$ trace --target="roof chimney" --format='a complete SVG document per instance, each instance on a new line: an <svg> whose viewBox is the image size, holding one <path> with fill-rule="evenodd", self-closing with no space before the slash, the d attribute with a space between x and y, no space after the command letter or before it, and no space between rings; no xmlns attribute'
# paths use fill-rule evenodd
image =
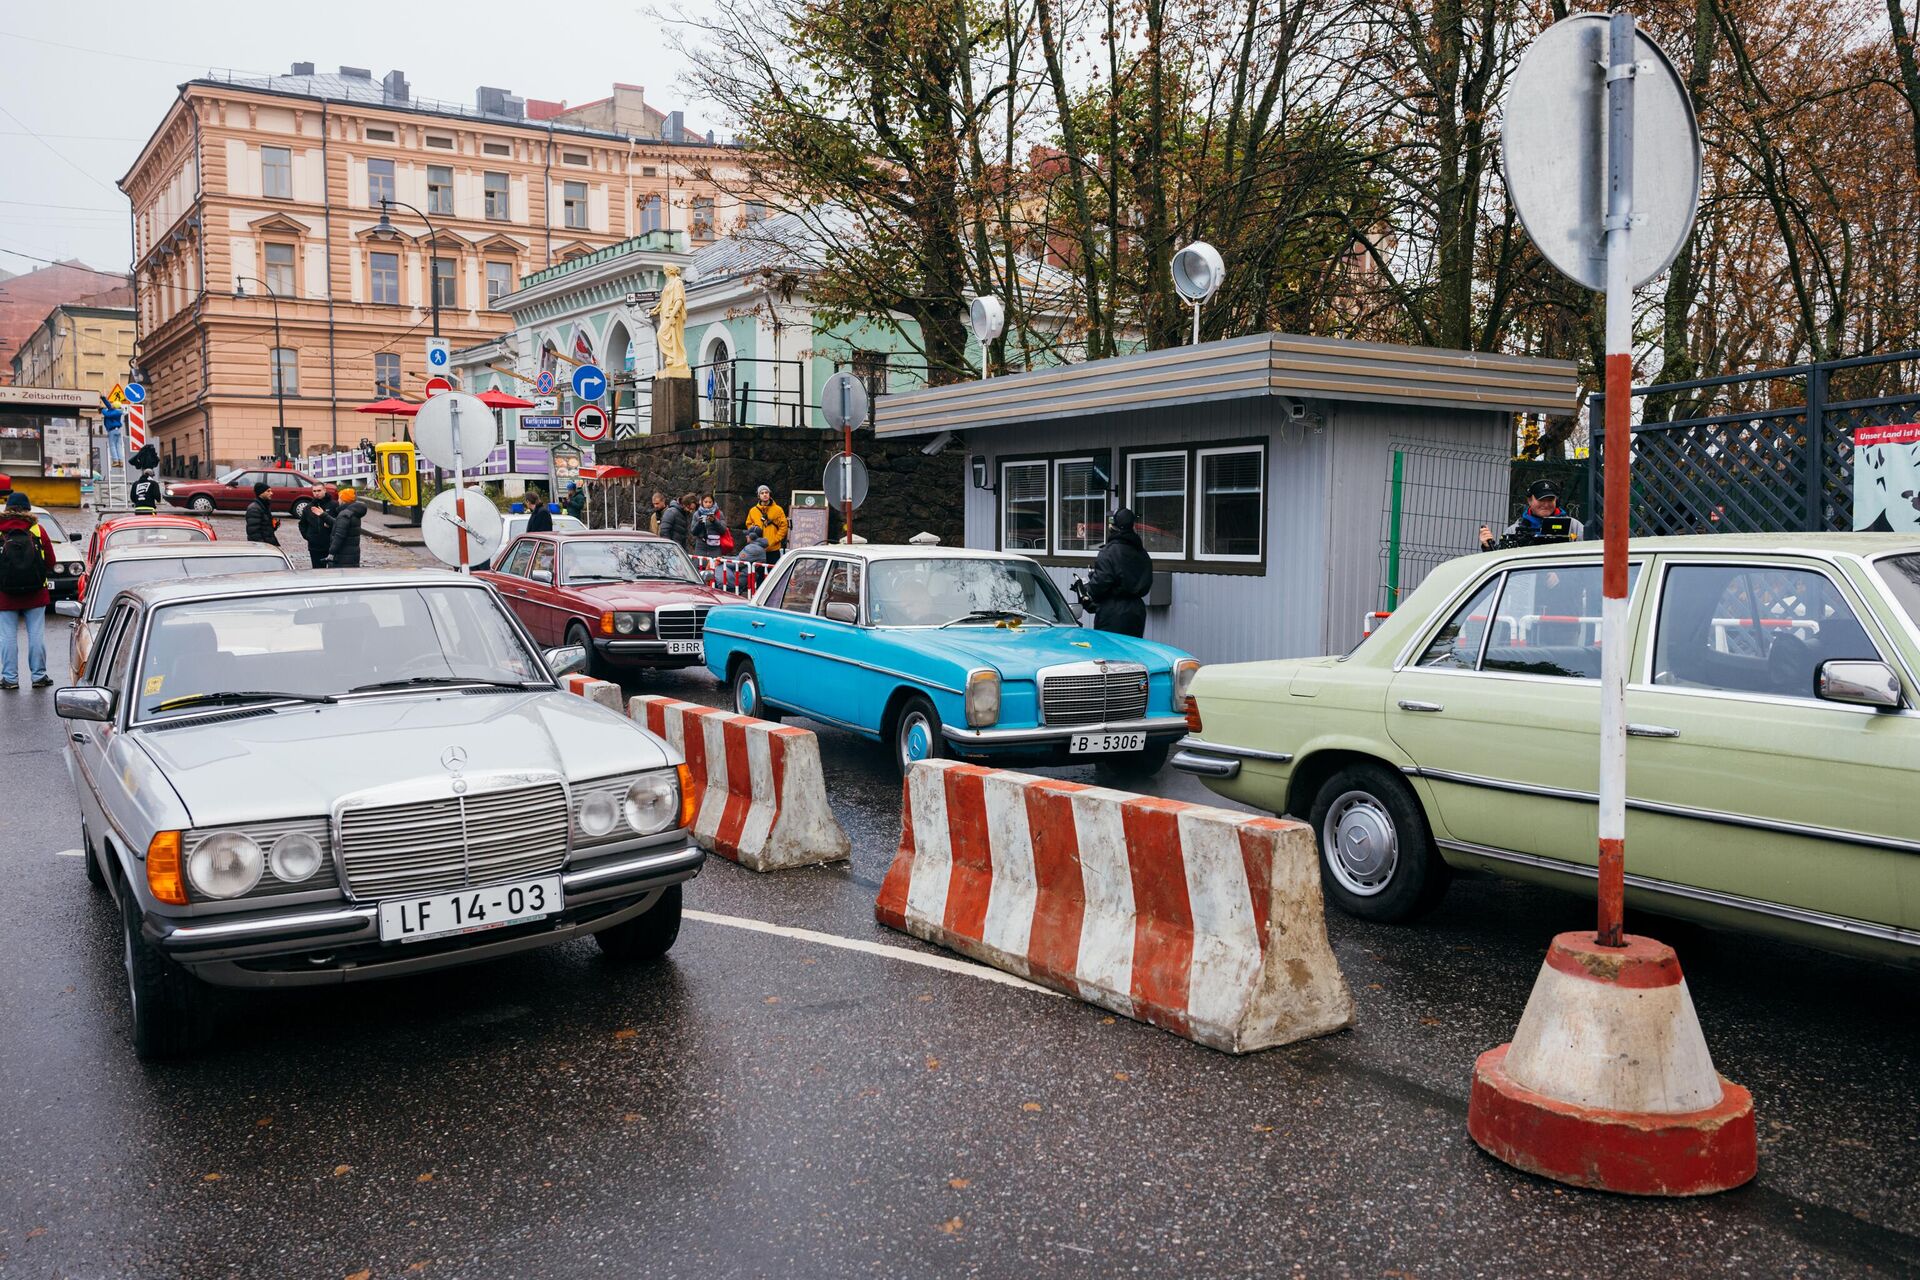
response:
<svg viewBox="0 0 1920 1280"><path fill-rule="evenodd" d="M403 71L396 69L389 72L383 79L383 91L385 99L389 102L400 103L408 103L410 95L410 88Z"/></svg>
<svg viewBox="0 0 1920 1280"><path fill-rule="evenodd" d="M684 111L677 110L670 113L665 123L664 134L665 140L672 142L681 142L685 140L685 130Z"/></svg>
<svg viewBox="0 0 1920 1280"><path fill-rule="evenodd" d="M346 66L342 65L339 69L339 75L343 78L371 81L372 77L370 69Z"/></svg>
<svg viewBox="0 0 1920 1280"><path fill-rule="evenodd" d="M291 67L291 74L295 76L313 76L315 72L315 64L311 62L294 62Z"/></svg>

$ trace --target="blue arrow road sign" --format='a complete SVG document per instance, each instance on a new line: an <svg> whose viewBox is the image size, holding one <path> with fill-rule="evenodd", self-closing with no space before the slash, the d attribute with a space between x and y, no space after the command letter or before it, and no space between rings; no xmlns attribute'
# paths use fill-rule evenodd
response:
<svg viewBox="0 0 1920 1280"><path fill-rule="evenodd" d="M580 365L575 368L572 375L572 384L575 396L582 401L597 401L607 390L607 380L602 370L594 365Z"/></svg>
<svg viewBox="0 0 1920 1280"><path fill-rule="evenodd" d="M127 403L136 405L144 403L146 393L143 384L136 382L130 382L123 388L123 394Z"/></svg>

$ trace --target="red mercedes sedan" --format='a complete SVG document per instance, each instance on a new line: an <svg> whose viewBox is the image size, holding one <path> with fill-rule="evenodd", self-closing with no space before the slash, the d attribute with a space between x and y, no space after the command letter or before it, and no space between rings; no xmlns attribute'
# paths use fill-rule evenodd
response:
<svg viewBox="0 0 1920 1280"><path fill-rule="evenodd" d="M597 530L584 532L523 534L509 545L493 570L476 574L492 584L541 646L582 645L590 652L589 673L610 680L622 669L676 668L700 665L704 660L703 636L706 614L715 606L739 601L706 587L683 548L666 539L639 532Z"/></svg>

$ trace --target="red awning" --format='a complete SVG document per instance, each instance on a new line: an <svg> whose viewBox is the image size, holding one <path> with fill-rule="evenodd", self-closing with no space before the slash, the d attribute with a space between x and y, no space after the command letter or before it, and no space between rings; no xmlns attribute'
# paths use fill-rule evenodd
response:
<svg viewBox="0 0 1920 1280"><path fill-rule="evenodd" d="M579 468L579 477L584 480L595 480L599 481L636 478L638 474L636 470L627 467L610 465L590 465Z"/></svg>
<svg viewBox="0 0 1920 1280"><path fill-rule="evenodd" d="M359 413L395 416L412 416L418 413L421 405L390 397L375 402L357 407L355 411Z"/></svg>
<svg viewBox="0 0 1920 1280"><path fill-rule="evenodd" d="M493 389L489 389L478 394L478 398L489 408L494 410L509 409L528 409L537 407L534 402L517 397L505 392Z"/></svg>

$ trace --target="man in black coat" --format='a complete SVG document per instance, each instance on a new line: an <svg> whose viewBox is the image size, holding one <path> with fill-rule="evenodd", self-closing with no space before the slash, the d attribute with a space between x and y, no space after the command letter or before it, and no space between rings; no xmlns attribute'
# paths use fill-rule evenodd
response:
<svg viewBox="0 0 1920 1280"><path fill-rule="evenodd" d="M361 523L368 510L367 505L357 499L355 492L350 486L340 489L340 504L333 513L329 553L331 567L340 568L360 567Z"/></svg>
<svg viewBox="0 0 1920 1280"><path fill-rule="evenodd" d="M525 499L529 516L524 532L529 533L552 532L554 527L552 515L546 496L542 490L528 489Z"/></svg>
<svg viewBox="0 0 1920 1280"><path fill-rule="evenodd" d="M1145 598L1154 582L1152 562L1134 528L1135 518L1131 509L1121 507L1111 515L1109 538L1098 553L1087 583L1087 595L1096 605L1095 629L1143 637L1146 617Z"/></svg>
<svg viewBox="0 0 1920 1280"><path fill-rule="evenodd" d="M315 485L312 492L312 499L299 519L299 530L308 547L312 568L326 568L330 554L332 531L332 514L339 504L329 499L323 486Z"/></svg>
<svg viewBox="0 0 1920 1280"><path fill-rule="evenodd" d="M659 535L678 544L684 548L688 546L691 529L690 517L686 506L680 501L668 501L660 518Z"/></svg>
<svg viewBox="0 0 1920 1280"><path fill-rule="evenodd" d="M262 480L254 485L254 499L245 510L245 531L247 540L277 547L276 521L273 517L269 501L270 486Z"/></svg>
<svg viewBox="0 0 1920 1280"><path fill-rule="evenodd" d="M153 474L152 469L145 469L129 488L129 503L136 514L152 514L157 510L164 495L163 487Z"/></svg>

